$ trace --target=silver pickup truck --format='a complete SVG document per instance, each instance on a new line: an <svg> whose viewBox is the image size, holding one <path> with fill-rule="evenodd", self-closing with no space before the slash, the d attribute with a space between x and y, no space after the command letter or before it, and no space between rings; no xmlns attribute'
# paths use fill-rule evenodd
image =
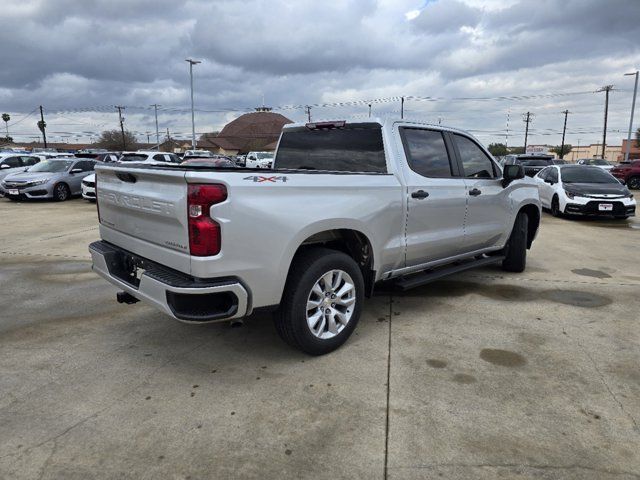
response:
<svg viewBox="0 0 640 480"><path fill-rule="evenodd" d="M485 148L475 138L460 130L404 121L373 121L350 123L342 121L289 125L283 130L272 169L221 169L194 166L104 165L97 168L97 192L101 240L90 245L94 271L119 288L118 301L128 303L144 300L180 321L195 323L237 319L262 310L273 310L277 331L286 342L312 355L324 354L338 348L351 335L359 319L365 298L381 283L403 290L473 267L499 262L506 271L524 271L526 254L536 235L540 220L540 202L536 185L525 177L521 165L509 165L503 172Z"/></svg>

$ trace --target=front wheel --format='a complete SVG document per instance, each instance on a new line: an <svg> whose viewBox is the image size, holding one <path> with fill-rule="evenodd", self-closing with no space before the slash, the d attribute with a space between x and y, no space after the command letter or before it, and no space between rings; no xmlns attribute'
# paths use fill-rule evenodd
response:
<svg viewBox="0 0 640 480"><path fill-rule="evenodd" d="M640 177L636 176L628 179L627 184L627 185L629 189L640 189Z"/></svg>
<svg viewBox="0 0 640 480"><path fill-rule="evenodd" d="M358 323L364 299L364 282L361 270L352 258L341 252L324 248L313 248L297 255L292 266L286 284L281 305L275 316L275 325L279 334L288 344L310 355L320 355L328 353L340 347L350 336Z"/></svg>
<svg viewBox="0 0 640 480"><path fill-rule="evenodd" d="M517 216L510 236L505 249L505 258L502 263L503 270L513 272L523 272L526 266L526 257L528 230L528 216L521 212Z"/></svg>
<svg viewBox="0 0 640 480"><path fill-rule="evenodd" d="M64 201L69 198L71 193L69 188L65 183L60 183L54 186L53 194L53 198L57 201Z"/></svg>
<svg viewBox="0 0 640 480"><path fill-rule="evenodd" d="M557 217L561 216L561 213L559 204L559 200L557 196L554 196L551 203L551 212L552 216Z"/></svg>

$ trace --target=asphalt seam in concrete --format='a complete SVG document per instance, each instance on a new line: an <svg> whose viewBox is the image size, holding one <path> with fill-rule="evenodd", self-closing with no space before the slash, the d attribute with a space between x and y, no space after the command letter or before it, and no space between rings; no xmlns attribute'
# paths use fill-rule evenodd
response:
<svg viewBox="0 0 640 480"><path fill-rule="evenodd" d="M505 468L514 469L512 468L539 470L583 470L619 476L622 475L640 479L640 474L628 471L621 471L601 469L577 464L565 465L523 464L512 463L498 464L476 464L454 463L442 463L440 464L434 464L420 465L401 467L390 467L394 469L426 469L449 468Z"/></svg>
<svg viewBox="0 0 640 480"><path fill-rule="evenodd" d="M634 426L634 430L636 433L640 433L640 428L635 418L628 412L627 412L622 403L612 391L604 376L598 367L594 359L578 340L576 343L590 361L598 375L602 383L605 387L622 412L630 419Z"/></svg>
<svg viewBox="0 0 640 480"><path fill-rule="evenodd" d="M388 339L387 371L386 390L386 408L385 431L385 441L384 464L384 472L383 476L384 480L387 480L388 476L388 452L389 430L390 393L390 374L391 352L391 326L393 314L393 297L390 295L389 300Z"/></svg>
<svg viewBox="0 0 640 480"><path fill-rule="evenodd" d="M638 286L640 283L606 282L587 281L581 280L557 279L544 279L526 278L517 276L511 277L506 277L498 275L483 275L472 274L468 275L469 278L480 279L518 281L526 281L548 283L563 283L578 284L604 286Z"/></svg>

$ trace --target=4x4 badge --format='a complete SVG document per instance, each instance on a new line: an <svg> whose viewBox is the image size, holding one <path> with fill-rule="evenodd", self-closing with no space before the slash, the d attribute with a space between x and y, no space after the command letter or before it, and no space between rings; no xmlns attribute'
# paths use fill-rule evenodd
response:
<svg viewBox="0 0 640 480"><path fill-rule="evenodd" d="M249 177L244 177L243 180L251 180L256 183L271 182L275 183L279 181L284 182L288 181L286 176L247 176Z"/></svg>

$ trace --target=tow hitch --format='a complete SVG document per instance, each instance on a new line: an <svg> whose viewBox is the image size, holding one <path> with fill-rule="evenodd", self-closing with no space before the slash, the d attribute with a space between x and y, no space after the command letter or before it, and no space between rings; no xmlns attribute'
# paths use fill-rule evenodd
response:
<svg viewBox="0 0 640 480"><path fill-rule="evenodd" d="M117 292L117 299L118 303L133 304L134 304L140 301L139 300L127 292L123 291L119 291L121 292Z"/></svg>

